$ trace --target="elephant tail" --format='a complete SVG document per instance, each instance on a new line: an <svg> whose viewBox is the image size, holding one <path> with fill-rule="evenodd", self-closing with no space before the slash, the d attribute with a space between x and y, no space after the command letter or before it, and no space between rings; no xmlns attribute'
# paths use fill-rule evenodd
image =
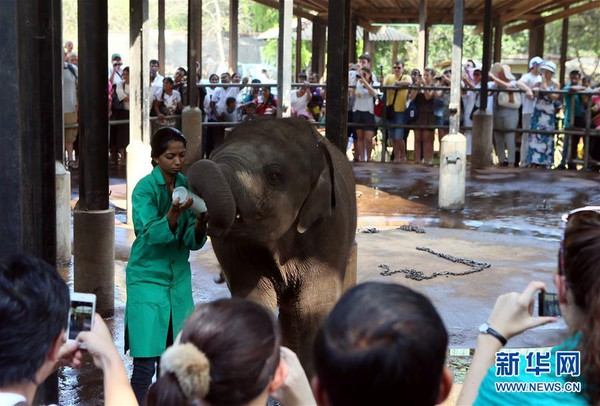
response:
<svg viewBox="0 0 600 406"><path fill-rule="evenodd" d="M201 160L194 163L188 170L188 182L192 191L196 193L205 200L209 212L208 233L211 236L221 236L227 234L235 220L236 210L236 204L228 182L220 169L215 162L208 160Z"/></svg>

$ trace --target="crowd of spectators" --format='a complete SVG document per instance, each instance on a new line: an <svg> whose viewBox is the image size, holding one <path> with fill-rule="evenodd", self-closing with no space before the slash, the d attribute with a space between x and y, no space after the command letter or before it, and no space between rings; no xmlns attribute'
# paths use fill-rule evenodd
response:
<svg viewBox="0 0 600 406"><path fill-rule="evenodd" d="M558 135L561 129L585 131L587 108L591 109L591 130L600 128L600 96L588 77L583 77L579 68L569 71L569 80L562 93L550 93L560 90L556 78L557 65L537 56L528 61L528 71L517 79L508 64L494 63L488 74L488 112L493 115L493 160L498 166L567 169L581 168L581 137L577 135ZM376 145L380 139L386 140L391 148L390 161L403 164L409 161L408 142L411 134L413 147L412 162L432 166L434 162L434 148L436 133L439 141L449 132L451 67L437 69L430 67L406 69L402 61L394 61L391 73L384 75L381 65L376 75L371 55L364 53L349 68L348 123L354 161L370 161L378 152ZM271 91L271 83L263 84L267 76L250 80L235 72L209 73L209 85L201 82L200 69L195 74L199 92L198 103L206 123L203 149L205 157L223 141L228 126L262 117L276 117L278 101ZM180 125L176 117L187 103L187 84L189 75L185 68L179 67L172 78L161 76L159 62L154 59L150 61L151 100L149 108L153 131L163 126ZM129 94L128 71L119 53L112 54L108 76L110 91L110 119L119 122L111 125L110 146L110 163L126 165L126 148L129 142L129 130L126 124L129 117ZM302 70L292 88L289 113L312 122L322 122L325 118L325 88L318 85L325 79L313 72L309 75ZM469 59L461 68L461 130L467 138L467 156L471 155L473 118L480 105L482 66ZM63 97L65 125L75 124L77 120L77 57L71 41L66 41L64 50ZM68 127L65 131L65 149L67 166L72 169L78 168L77 154L78 148L77 129ZM586 147L589 152L589 165L596 165L600 159L600 143L597 137L591 137Z"/></svg>

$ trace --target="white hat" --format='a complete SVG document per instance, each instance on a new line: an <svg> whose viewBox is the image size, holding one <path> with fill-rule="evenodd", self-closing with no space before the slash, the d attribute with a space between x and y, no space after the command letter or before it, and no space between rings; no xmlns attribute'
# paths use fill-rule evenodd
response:
<svg viewBox="0 0 600 406"><path fill-rule="evenodd" d="M529 69L532 69L534 66L543 64L544 62L543 58L542 58L538 56L534 56L529 62Z"/></svg>
<svg viewBox="0 0 600 406"><path fill-rule="evenodd" d="M540 69L546 70L551 72L554 73L556 72L556 65L554 62L550 61L549 61L544 62L540 67Z"/></svg>

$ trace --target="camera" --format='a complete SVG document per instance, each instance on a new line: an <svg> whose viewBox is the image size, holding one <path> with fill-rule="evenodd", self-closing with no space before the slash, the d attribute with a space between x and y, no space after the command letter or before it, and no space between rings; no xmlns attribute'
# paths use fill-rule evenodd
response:
<svg viewBox="0 0 600 406"><path fill-rule="evenodd" d="M556 317L561 316L560 305L559 307L558 296L556 293L549 293L541 290L538 294L538 316L543 316Z"/></svg>
<svg viewBox="0 0 600 406"><path fill-rule="evenodd" d="M90 331L93 325L95 311L96 299L96 294L72 292L70 296L70 303L67 336L69 340L75 340L78 334L82 331Z"/></svg>

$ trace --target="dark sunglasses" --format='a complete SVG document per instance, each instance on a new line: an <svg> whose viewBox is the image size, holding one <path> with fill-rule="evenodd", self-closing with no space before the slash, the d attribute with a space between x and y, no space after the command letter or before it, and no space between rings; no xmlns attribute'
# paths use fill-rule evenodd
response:
<svg viewBox="0 0 600 406"><path fill-rule="evenodd" d="M575 215L586 213L593 213L600 214L600 206L586 206L584 207L578 208L564 214L561 218L564 224L563 228L565 228L571 218ZM558 267L559 275L565 276L564 257L564 241L565 235L563 231L563 236L561 240L560 245L558 261Z"/></svg>

